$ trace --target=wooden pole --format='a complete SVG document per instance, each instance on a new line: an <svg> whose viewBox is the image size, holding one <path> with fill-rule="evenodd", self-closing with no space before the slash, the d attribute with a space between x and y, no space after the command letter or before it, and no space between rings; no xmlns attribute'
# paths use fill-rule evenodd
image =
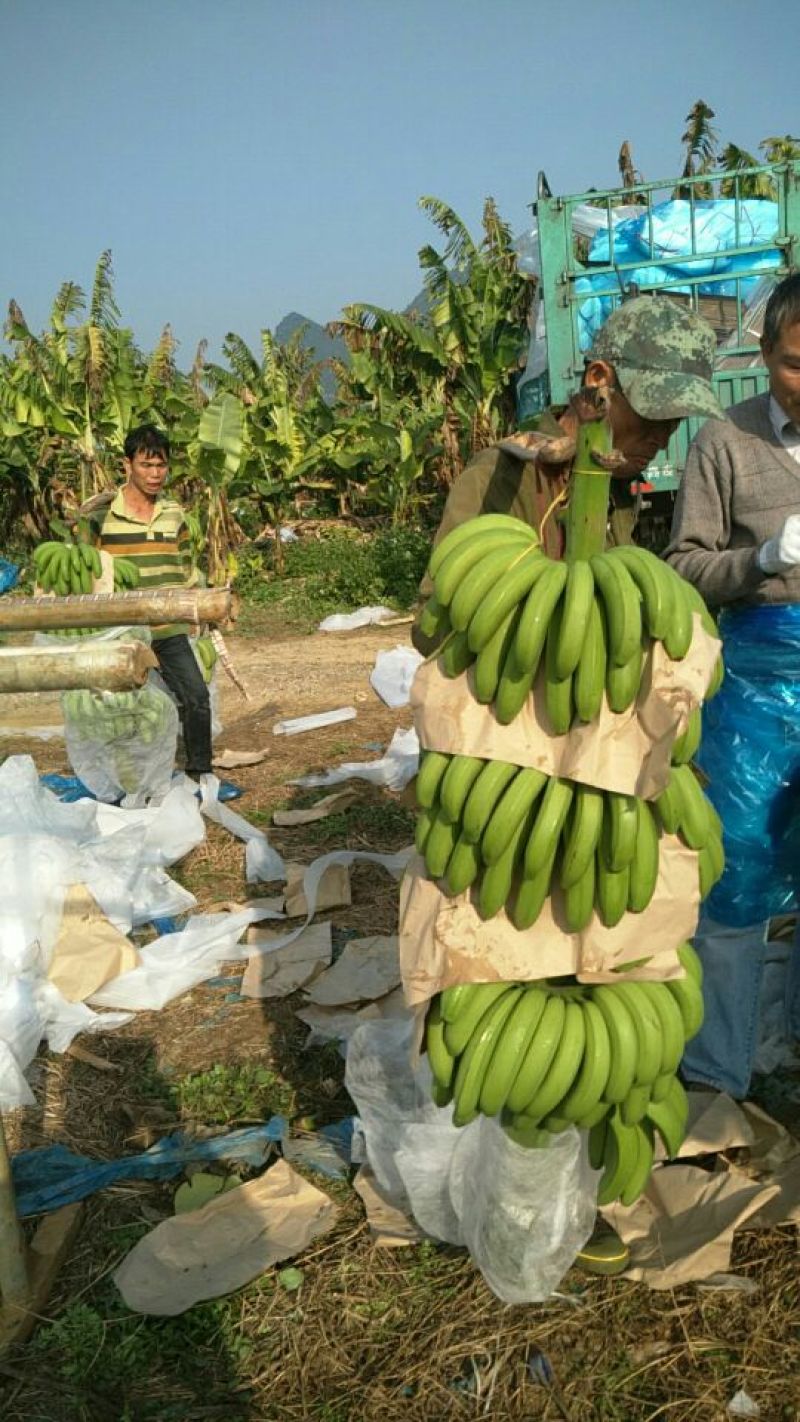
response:
<svg viewBox="0 0 800 1422"><path fill-rule="evenodd" d="M97 691L122 691L134 689L143 685L151 668L158 664L150 648L140 641L120 641L81 646L72 644L63 648L33 647L0 649L0 693L68 690L88 688Z"/></svg>
<svg viewBox="0 0 800 1422"><path fill-rule="evenodd" d="M230 588L191 589L166 587L120 593L57 597L47 595L24 598L0 598L0 632L135 625L158 625L176 622L187 622L195 626L204 623L228 626L234 622L238 613L239 599Z"/></svg>
<svg viewBox="0 0 800 1422"><path fill-rule="evenodd" d="M9 1154L2 1119L0 1112L0 1295L5 1309L14 1308L25 1308L30 1298L30 1288L27 1263L27 1251L23 1232L17 1215Z"/></svg>

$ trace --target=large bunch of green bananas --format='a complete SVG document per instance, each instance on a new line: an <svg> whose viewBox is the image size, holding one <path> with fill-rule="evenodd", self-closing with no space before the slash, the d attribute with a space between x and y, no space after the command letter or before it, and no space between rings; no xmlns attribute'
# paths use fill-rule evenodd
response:
<svg viewBox="0 0 800 1422"><path fill-rule="evenodd" d="M508 515L490 514L471 519L450 532L434 550L428 569L435 591L420 614L419 630L439 643L442 667L448 676L457 676L474 663L474 692L479 702L492 703L498 720L505 725L521 711L542 668L547 713L555 734L566 734L575 719L588 723L598 716L605 692L611 711L623 712L633 704L640 688L645 652L652 640L661 641L670 659L683 660L692 641L693 612L699 612L705 629L718 636L716 626L699 593L668 565L643 548L628 546L609 549L588 559L556 562L545 555L532 528ZM721 683L723 671L720 657L707 695L712 697Z"/></svg>
<svg viewBox="0 0 800 1422"><path fill-rule="evenodd" d="M199 637L194 644L194 649L205 683L209 684L212 678L215 665L218 659L217 652L210 637Z"/></svg>
<svg viewBox="0 0 800 1422"><path fill-rule="evenodd" d="M140 573L138 565L123 557L115 557L113 561L114 587L115 591L126 591L138 588L140 581Z"/></svg>
<svg viewBox="0 0 800 1422"><path fill-rule="evenodd" d="M719 877L724 865L720 821L688 764L673 766L667 788L652 804L637 797L601 790L506 762L428 751L422 757L415 788L420 811L415 841L430 877L442 881L448 894L458 895L473 887L477 911L487 920L504 908L517 930L533 926L554 886L560 885L564 925L570 933L585 929L594 911L608 928L617 924L625 912L644 912L657 886L660 833L676 834L697 854L701 895L705 897Z"/></svg>
<svg viewBox="0 0 800 1422"><path fill-rule="evenodd" d="M53 592L59 596L88 594L92 592L95 578L100 576L102 569L99 551L91 544L80 541L69 543L49 541L38 545L33 554L37 585L45 592Z"/></svg>
<svg viewBox="0 0 800 1422"><path fill-rule="evenodd" d="M630 982L586 986L552 982L471 984L447 989L432 1000L426 1020L425 1047L433 1077L433 1097L440 1106L454 1102L453 1123L462 1127L478 1115L497 1116L512 1139L527 1147L546 1147L551 1137L573 1125L589 1131L594 1166L606 1165L600 1199L635 1198L645 1186L653 1160L653 1130L659 1131L669 1155L676 1154L685 1133L685 1099L676 1074L686 1044L703 1022L702 969L692 946L684 943L678 951L686 976L669 982ZM626 1141L623 1166L614 1151L619 1137ZM638 1144L641 1134L650 1146L639 1161ZM627 1143L636 1141L636 1153Z"/></svg>
<svg viewBox="0 0 800 1422"><path fill-rule="evenodd" d="M75 729L82 737L108 745L118 741L140 741L144 746L151 745L166 730L170 717L170 703L163 693L146 686L137 691L116 693L108 692L97 693L86 690L69 691L63 694L64 712Z"/></svg>

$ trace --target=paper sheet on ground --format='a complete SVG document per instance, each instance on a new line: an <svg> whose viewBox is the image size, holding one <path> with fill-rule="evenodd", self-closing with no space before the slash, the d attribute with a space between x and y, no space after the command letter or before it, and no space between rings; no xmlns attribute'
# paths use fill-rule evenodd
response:
<svg viewBox="0 0 800 1422"><path fill-rule="evenodd" d="M349 869L343 863L332 863L326 869L317 886L315 899L314 912L318 913L352 904ZM306 917L308 913L308 904L303 888L307 865L290 861L286 866L286 888L284 898L284 913L289 918Z"/></svg>
<svg viewBox="0 0 800 1422"><path fill-rule="evenodd" d="M281 1260L293 1257L334 1226L339 1211L329 1197L308 1182L285 1161L279 1161L261 1177L217 1197L201 1209L165 1220L135 1246L113 1277L127 1307L137 1312L161 1316L176 1316L200 1301L232 1293Z"/></svg>
<svg viewBox="0 0 800 1422"><path fill-rule="evenodd" d="M370 1166L366 1164L361 1166L353 1182L353 1187L363 1202L370 1232L377 1247L390 1248L404 1247L418 1243L426 1237L412 1220L383 1192Z"/></svg>
<svg viewBox="0 0 800 1422"><path fill-rule="evenodd" d="M778 1185L757 1183L733 1167L713 1173L685 1163L655 1168L645 1193L631 1208L616 1204L602 1208L602 1215L631 1249L631 1264L626 1276L643 1280L653 1289L667 1289L729 1269L733 1233L778 1194Z"/></svg>
<svg viewBox="0 0 800 1422"><path fill-rule="evenodd" d="M240 988L242 996L261 999L282 998L311 982L330 964L332 955L331 926L329 922L309 924L294 942L270 952L272 941L281 935L279 931L251 931L248 935L248 948L255 946L261 950L249 959Z"/></svg>
<svg viewBox="0 0 800 1422"><path fill-rule="evenodd" d="M307 992L308 1000L318 1005L330 1007L375 1000L383 997L400 985L399 945L397 935L375 935L348 941L336 962L313 981Z"/></svg>
<svg viewBox="0 0 800 1422"><path fill-rule="evenodd" d="M474 696L474 668L454 679L446 677L438 660L425 663L418 671L410 695L421 746L439 751L503 760L605 789L651 798L662 791L670 774L670 752L676 735L691 710L702 700L722 643L706 634L696 613L692 646L683 661L672 661L657 641L647 655L640 693L635 704L624 714L611 713L605 699L599 716L589 724L578 723L565 735L554 735L547 716L542 675L519 715L508 725L500 725L489 706L481 705Z"/></svg>
<svg viewBox="0 0 800 1422"><path fill-rule="evenodd" d="M216 767L222 769L233 769L258 764L267 758L270 752L267 748L250 751L224 749L213 754L212 764Z"/></svg>
<svg viewBox="0 0 800 1422"><path fill-rule="evenodd" d="M337 792L322 798L310 807L291 810L276 810L273 815L273 825L280 827L293 827L315 822L345 809L356 800L356 790L346 790Z"/></svg>
<svg viewBox="0 0 800 1422"><path fill-rule="evenodd" d="M402 790L417 773L419 758L419 741L415 729L402 730L398 728L395 732L385 755L380 759L370 762L347 762L320 774L311 774L292 780L290 784L306 788L312 788L337 784L352 778L358 778L397 791Z"/></svg>
<svg viewBox="0 0 800 1422"><path fill-rule="evenodd" d="M83 1002L110 980L135 968L138 962L138 954L129 939L110 923L84 884L70 886L64 899L61 927L48 970L48 978L69 1002Z"/></svg>

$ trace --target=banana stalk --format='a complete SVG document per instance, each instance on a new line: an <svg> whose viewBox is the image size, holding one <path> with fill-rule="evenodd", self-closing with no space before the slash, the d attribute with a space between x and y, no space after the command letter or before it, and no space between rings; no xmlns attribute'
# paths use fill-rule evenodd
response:
<svg viewBox="0 0 800 1422"><path fill-rule="evenodd" d="M566 557L568 562L589 558L605 549L610 483L611 474L596 461L595 455L608 459L612 451L612 432L604 405L588 406L586 401L579 399L576 404L579 420L575 460L573 464L566 524Z"/></svg>

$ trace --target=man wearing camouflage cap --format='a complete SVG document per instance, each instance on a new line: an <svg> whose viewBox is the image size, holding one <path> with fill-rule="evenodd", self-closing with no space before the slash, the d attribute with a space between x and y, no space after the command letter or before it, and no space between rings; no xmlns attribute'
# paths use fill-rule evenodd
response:
<svg viewBox="0 0 800 1422"><path fill-rule="evenodd" d="M663 296L637 296L616 309L601 328L584 365L583 386L611 388L610 416L615 450L624 460L615 471L609 510L609 543L631 542L635 512L628 482L638 478L669 440L683 418L722 415L710 385L716 342L712 328L694 313ZM543 412L534 426L478 453L456 481L448 497L435 542L439 541L450 529L481 513L508 513L541 529L544 549L553 558L562 556L564 541L561 525L552 517L541 523L548 509L567 486L574 457L578 418L570 406ZM426 656L434 646L415 626L411 635L416 647ZM431 589L424 579L420 594L426 597Z"/></svg>

